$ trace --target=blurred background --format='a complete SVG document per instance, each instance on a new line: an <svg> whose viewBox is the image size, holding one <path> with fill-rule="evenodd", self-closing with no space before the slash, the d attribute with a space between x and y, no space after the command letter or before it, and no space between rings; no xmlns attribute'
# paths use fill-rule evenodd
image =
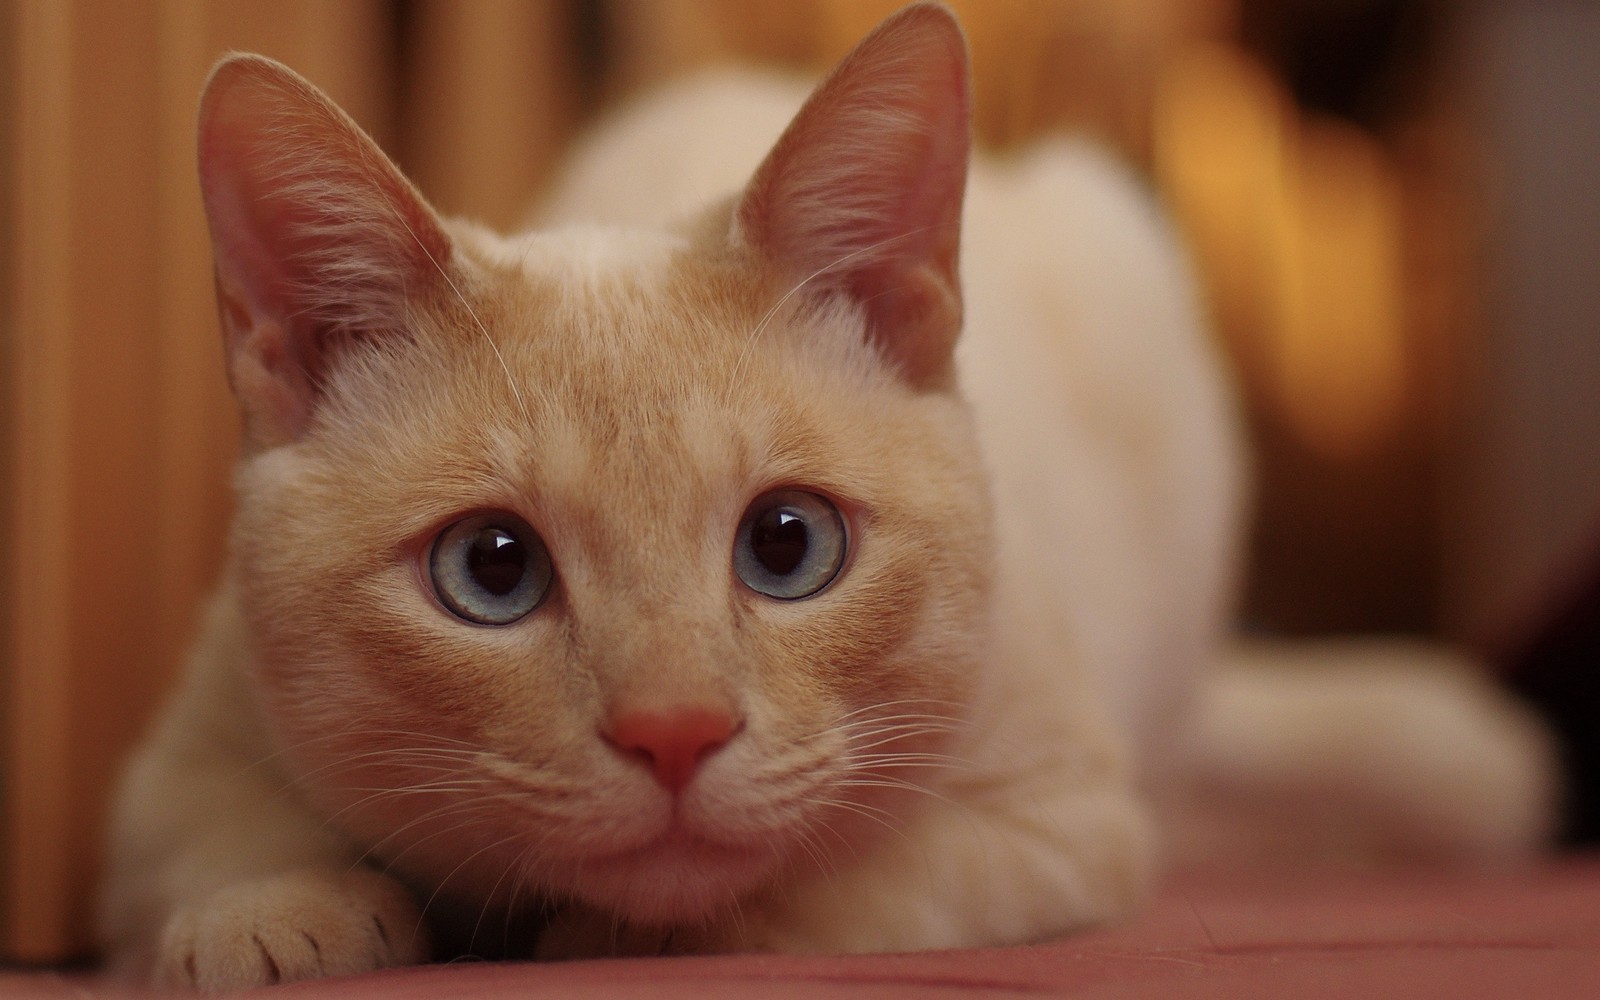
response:
<svg viewBox="0 0 1600 1000"><path fill-rule="evenodd" d="M1251 629L1293 635L1383 631L1437 636L1479 651L1580 720L1599 714L1600 517L1600 5L1576 0L970 0L953 3L970 32L979 136L1001 152L1051 128L1089 130L1117 148L1152 180L1192 242L1222 343L1235 363L1257 449L1258 503L1241 614ZM0 683L5 691L0 796L0 956L46 962L81 951L106 783L179 665L198 607L222 559L235 428L215 330L207 243L193 169L193 107L208 68L228 48L257 49L293 65L351 110L443 210L510 226L538 193L570 135L627 93L710 62L741 60L821 70L899 3L894 0L218 0L3 0L0 21Z"/></svg>

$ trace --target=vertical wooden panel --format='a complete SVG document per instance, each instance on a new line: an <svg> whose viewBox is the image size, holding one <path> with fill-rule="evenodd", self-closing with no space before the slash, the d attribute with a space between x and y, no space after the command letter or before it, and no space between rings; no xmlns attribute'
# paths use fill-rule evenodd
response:
<svg viewBox="0 0 1600 1000"><path fill-rule="evenodd" d="M572 28L566 6L556 0L481 0L468 4L442 0L424 0L414 5L413 59L407 81L408 101L397 156L429 198L446 213L464 215L503 229L516 228L545 177L569 129L574 109Z"/></svg>
<svg viewBox="0 0 1600 1000"><path fill-rule="evenodd" d="M148 388L153 364L135 348L140 326L153 307L154 259L146 197L152 183L149 129L149 83L141 54L153 49L152 22L143 10L128 8L41 3L22 6L18 24L17 203L17 264L12 377L15 519L10 528L10 732L5 820L8 826L8 933L11 952L26 959L53 957L73 933L76 905L68 890L96 849L86 821L93 777L103 777L111 744L128 723L89 681L88 663L102 664L99 674L138 673L149 666L141 622L149 617L148 590L125 586L151 560L149 482L135 467L153 445Z"/></svg>
<svg viewBox="0 0 1600 1000"><path fill-rule="evenodd" d="M159 169L155 196L158 206L158 239L163 261L154 345L164 382L159 400L156 466L161 493L156 526L162 570L151 582L157 591L157 644L162 657L136 697L138 705L149 705L175 672L196 615L195 601L216 571L229 491L225 476L236 431L222 371L220 344L208 282L210 274L209 248L199 202L193 141L196 95L210 62L209 22L200 0L161 0L157 122Z"/></svg>
<svg viewBox="0 0 1600 1000"><path fill-rule="evenodd" d="M169 0L140 5L80 0L29 0L14 7L13 59L5 67L13 132L12 245L8 314L6 390L8 520L0 567L6 593L3 672L6 691L4 951L23 960L57 959L83 947L106 790L119 760L179 662L196 601L221 561L233 430L211 302L209 255L194 182L193 117L196 97L209 65L228 47L258 48L299 66L382 134L391 104L383 4Z"/></svg>
<svg viewBox="0 0 1600 1000"><path fill-rule="evenodd" d="M333 4L304 0L274 4L261 0L161 0L157 123L160 164L156 190L162 262L160 312L154 329L162 379L158 435L160 572L150 583L157 589L163 670L151 680L164 687L190 638L199 599L213 579L223 554L230 488L228 476L237 437L236 413L226 386L212 291L210 248L200 203L194 148L195 113L199 91L216 60L228 50L255 50L286 62L332 93L363 125L380 134L392 131L392 100L385 5L371 0Z"/></svg>

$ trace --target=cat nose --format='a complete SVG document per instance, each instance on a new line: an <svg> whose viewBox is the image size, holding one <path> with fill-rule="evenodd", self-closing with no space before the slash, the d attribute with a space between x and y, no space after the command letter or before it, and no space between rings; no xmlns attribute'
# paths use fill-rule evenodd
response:
<svg viewBox="0 0 1600 1000"><path fill-rule="evenodd" d="M726 744L742 726L726 708L707 706L685 706L659 710L624 710L613 715L602 734L609 744L649 765L657 781L670 792L677 793L686 787L705 758Z"/></svg>

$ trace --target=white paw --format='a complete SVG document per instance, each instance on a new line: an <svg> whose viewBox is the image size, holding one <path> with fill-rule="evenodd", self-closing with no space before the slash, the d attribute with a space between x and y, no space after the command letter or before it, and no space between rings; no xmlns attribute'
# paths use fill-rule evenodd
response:
<svg viewBox="0 0 1600 1000"><path fill-rule="evenodd" d="M368 870L348 873L302 870L231 886L173 914L163 932L156 971L157 984L164 988L223 994L263 985L355 973L425 961L429 950L418 907L408 891L393 879Z"/></svg>

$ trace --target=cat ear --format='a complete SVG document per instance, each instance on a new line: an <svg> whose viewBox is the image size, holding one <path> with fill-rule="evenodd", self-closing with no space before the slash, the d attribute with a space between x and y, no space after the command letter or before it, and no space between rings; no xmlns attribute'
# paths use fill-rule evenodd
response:
<svg viewBox="0 0 1600 1000"><path fill-rule="evenodd" d="M956 19L942 6L918 3L889 18L855 48L815 91L757 171L735 210L738 233L790 281L805 281L807 290L847 294L865 310L873 343L919 388L948 384L952 351L961 326L962 306L958 269L960 218L970 146L970 105L966 47Z"/></svg>
<svg viewBox="0 0 1600 1000"><path fill-rule="evenodd" d="M401 336L406 327L408 298L425 294L443 278L452 247L433 211L370 138L322 93L288 68L258 55L234 55L217 65L202 96L199 120L199 174L214 250L217 291L231 382L243 412L247 447L258 449L293 441L305 432L334 356L351 338Z"/></svg>

